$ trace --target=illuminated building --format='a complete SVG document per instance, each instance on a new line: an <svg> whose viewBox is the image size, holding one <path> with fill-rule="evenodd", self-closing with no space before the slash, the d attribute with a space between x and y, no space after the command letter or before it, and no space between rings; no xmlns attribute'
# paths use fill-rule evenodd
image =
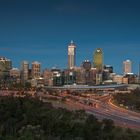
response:
<svg viewBox="0 0 140 140"><path fill-rule="evenodd" d="M99 73L100 72L101 72L103 68L103 53L101 48L97 48L95 52L94 51L93 60L93 67L95 67Z"/></svg>
<svg viewBox="0 0 140 140"><path fill-rule="evenodd" d="M110 72L108 73L113 73L113 66L108 65L104 65L104 70L108 70Z"/></svg>
<svg viewBox="0 0 140 140"><path fill-rule="evenodd" d="M52 74L52 78L53 86L62 86L63 82L62 84L62 74L61 70L55 67L54 66L51 70Z"/></svg>
<svg viewBox="0 0 140 140"><path fill-rule="evenodd" d="M124 77L128 78L128 84L135 84L135 80L137 76L133 73L127 73L127 75L126 73Z"/></svg>
<svg viewBox="0 0 140 140"><path fill-rule="evenodd" d="M103 81L110 80L111 80L110 76L113 72L113 67L109 65L104 65L103 69L102 74Z"/></svg>
<svg viewBox="0 0 140 140"><path fill-rule="evenodd" d="M71 85L75 83L76 83L76 72L72 69L67 69L63 71L63 81L64 85Z"/></svg>
<svg viewBox="0 0 140 140"><path fill-rule="evenodd" d="M122 84L123 82L123 76L121 75L115 75L113 78L113 82L116 82L118 84Z"/></svg>
<svg viewBox="0 0 140 140"><path fill-rule="evenodd" d="M132 67L131 69L132 62L129 60L127 60L123 62L123 70L124 74L131 73L131 71Z"/></svg>
<svg viewBox="0 0 140 140"><path fill-rule="evenodd" d="M102 73L102 75L103 81L108 80L110 80L110 73L108 69L104 69Z"/></svg>
<svg viewBox="0 0 140 140"><path fill-rule="evenodd" d="M72 40L71 42L68 46L68 69L73 69L75 66L75 62L76 62L75 58L76 50L76 46L73 42Z"/></svg>
<svg viewBox="0 0 140 140"><path fill-rule="evenodd" d="M32 63L32 78L35 79L40 77L41 75L41 64L38 62L36 61Z"/></svg>

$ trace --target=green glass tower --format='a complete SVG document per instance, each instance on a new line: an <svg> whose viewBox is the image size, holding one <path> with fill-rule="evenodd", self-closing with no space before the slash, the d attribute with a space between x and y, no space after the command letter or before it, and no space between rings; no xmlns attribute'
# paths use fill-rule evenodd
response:
<svg viewBox="0 0 140 140"><path fill-rule="evenodd" d="M93 67L95 67L99 73L100 72L101 72L103 68L103 53L101 48L97 48L94 53L93 56Z"/></svg>

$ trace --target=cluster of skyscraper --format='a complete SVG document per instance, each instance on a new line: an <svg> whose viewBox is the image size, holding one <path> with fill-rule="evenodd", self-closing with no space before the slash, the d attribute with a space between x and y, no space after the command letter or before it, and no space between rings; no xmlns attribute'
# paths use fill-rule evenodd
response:
<svg viewBox="0 0 140 140"><path fill-rule="evenodd" d="M31 69L29 66L29 62L25 61L22 62L20 70L16 68L12 68L12 63L9 59L1 57L0 60L0 78L5 80L8 79L8 81L21 82L26 83L24 82L29 82L34 86L41 85L56 86L69 85L74 84L89 85L110 84L118 84L127 83L125 84L132 83L138 83L140 78L139 79L137 75L134 75L131 71L132 64L130 60L127 60L123 62L123 75L118 75L113 72L113 67L109 65L104 65L103 58L103 52L101 48L98 48L94 51L93 56L93 60L92 64L89 60L84 60L80 67L76 67L76 46L75 44L72 40L68 46L68 68L63 70L56 68L42 70L44 71L42 73L41 68L41 63L37 62L38 61L32 62Z"/></svg>
<svg viewBox="0 0 140 140"><path fill-rule="evenodd" d="M76 46L72 40L71 42L68 46L68 69L72 69L75 68L76 64L75 66L76 58ZM103 53L101 48L99 48L94 52L93 59L93 63L92 67L96 68L98 72L101 72L103 69Z"/></svg>

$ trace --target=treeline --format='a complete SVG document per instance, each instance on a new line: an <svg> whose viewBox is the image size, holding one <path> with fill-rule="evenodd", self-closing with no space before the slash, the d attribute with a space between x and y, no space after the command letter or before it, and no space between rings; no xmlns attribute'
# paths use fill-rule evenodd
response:
<svg viewBox="0 0 140 140"><path fill-rule="evenodd" d="M92 115L87 115L83 110L75 111L71 111L73 112L60 108L53 108L51 104L49 103L43 103L37 99L29 98L24 98L4 97L0 97L0 140L140 140L140 133L129 129L125 129L117 127L115 127L113 121L111 120L105 119L101 122L100 122Z"/></svg>
<svg viewBox="0 0 140 140"><path fill-rule="evenodd" d="M123 105L123 106L128 108L134 111L136 111L140 112L140 89L138 88L136 88L136 89L131 92L132 93L126 93L128 94L124 93L126 94L122 93L119 93L115 95L114 96L114 101L119 105Z"/></svg>

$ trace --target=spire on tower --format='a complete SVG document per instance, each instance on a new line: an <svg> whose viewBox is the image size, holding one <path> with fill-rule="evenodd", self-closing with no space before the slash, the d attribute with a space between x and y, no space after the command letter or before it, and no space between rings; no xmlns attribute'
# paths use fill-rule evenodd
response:
<svg viewBox="0 0 140 140"><path fill-rule="evenodd" d="M76 46L73 40L71 40L71 43L70 41L69 46L75 46L76 49Z"/></svg>
<svg viewBox="0 0 140 140"><path fill-rule="evenodd" d="M72 39L71 42L72 45L74 43Z"/></svg>

